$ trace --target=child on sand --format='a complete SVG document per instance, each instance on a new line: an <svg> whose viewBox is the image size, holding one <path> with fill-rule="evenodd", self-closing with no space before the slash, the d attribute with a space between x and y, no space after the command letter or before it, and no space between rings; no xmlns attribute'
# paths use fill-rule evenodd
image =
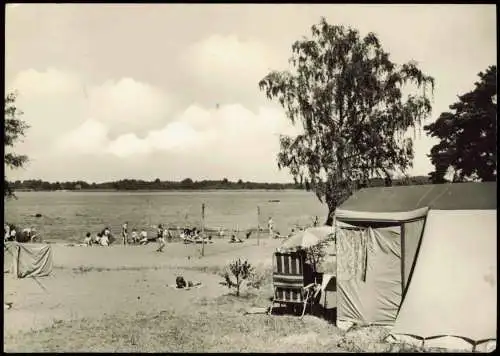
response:
<svg viewBox="0 0 500 356"><path fill-rule="evenodd" d="M88 232L87 231L86 236L84 239L84 244L87 246L91 246L92 244L91 234L92 233Z"/></svg>
<svg viewBox="0 0 500 356"><path fill-rule="evenodd" d="M135 228L132 230L131 237L133 243L138 243L140 241L138 233L136 229Z"/></svg>
<svg viewBox="0 0 500 356"><path fill-rule="evenodd" d="M93 244L97 245L96 246L100 245L101 233L96 233L96 234L93 238L92 240Z"/></svg>
<svg viewBox="0 0 500 356"><path fill-rule="evenodd" d="M107 235L105 234L101 237L100 242L101 246L109 246L109 239Z"/></svg>
<svg viewBox="0 0 500 356"><path fill-rule="evenodd" d="M140 237L140 244L146 244L148 243L148 239L147 232L144 228L141 230Z"/></svg>

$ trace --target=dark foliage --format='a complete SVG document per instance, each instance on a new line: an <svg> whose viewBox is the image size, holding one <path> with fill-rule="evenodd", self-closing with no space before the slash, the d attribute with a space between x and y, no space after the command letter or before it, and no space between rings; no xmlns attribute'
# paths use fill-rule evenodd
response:
<svg viewBox="0 0 500 356"><path fill-rule="evenodd" d="M28 157L24 155L20 155L13 152L12 151L13 146L25 136L25 131L30 127L20 118L23 113L16 107L15 102L17 97L17 93L10 93L5 97L4 106L4 146L5 150L4 159L5 168L12 169L22 168L28 162ZM11 198L15 197L14 193L14 189L4 175L4 198Z"/></svg>
<svg viewBox="0 0 500 356"><path fill-rule="evenodd" d="M438 138L440 142L433 147L429 156L435 169L429 176L433 183L445 183L447 174L453 175L448 179L454 182L462 182L467 180L496 181L497 169L496 161L497 157L496 149L497 138L496 125L497 127L496 81L497 71L496 66L490 66L485 73L479 72L480 81L475 83L475 89L458 97L459 101L449 106L453 112L443 112L434 123L423 128L432 137Z"/></svg>

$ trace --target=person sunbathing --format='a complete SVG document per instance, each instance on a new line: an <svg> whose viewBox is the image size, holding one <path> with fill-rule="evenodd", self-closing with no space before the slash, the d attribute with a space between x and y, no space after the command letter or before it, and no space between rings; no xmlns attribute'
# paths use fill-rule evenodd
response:
<svg viewBox="0 0 500 356"><path fill-rule="evenodd" d="M180 289L188 289L192 287L199 286L202 284L201 282L197 281L186 281L182 276L178 276L177 278L176 276L176 284L175 288Z"/></svg>
<svg viewBox="0 0 500 356"><path fill-rule="evenodd" d="M233 234L231 237L230 241L228 242L231 243L242 243L243 241L239 238L237 237Z"/></svg>

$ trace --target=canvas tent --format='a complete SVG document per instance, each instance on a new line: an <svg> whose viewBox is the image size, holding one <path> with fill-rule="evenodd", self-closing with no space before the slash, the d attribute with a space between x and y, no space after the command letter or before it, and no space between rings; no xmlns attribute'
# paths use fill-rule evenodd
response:
<svg viewBox="0 0 500 356"><path fill-rule="evenodd" d="M454 184L430 185L361 189L336 210L337 254L337 322L340 327L352 324L371 325L386 325L392 328L393 335L411 342L425 340L425 345L460 349L472 348L496 337L496 183L462 183Z"/></svg>
<svg viewBox="0 0 500 356"><path fill-rule="evenodd" d="M51 245L28 244L13 242L7 242L4 246L4 272L11 272L16 278L37 277L48 276L52 271L53 263Z"/></svg>

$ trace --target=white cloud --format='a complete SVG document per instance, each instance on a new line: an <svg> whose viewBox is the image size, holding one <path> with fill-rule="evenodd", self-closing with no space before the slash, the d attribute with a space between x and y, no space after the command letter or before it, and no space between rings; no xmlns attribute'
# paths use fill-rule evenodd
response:
<svg viewBox="0 0 500 356"><path fill-rule="evenodd" d="M121 158L125 158L130 156L139 155L143 155L149 153L150 149L146 142L140 139L133 133L129 133L119 137L115 140L109 143L108 147L106 151L111 153Z"/></svg>
<svg viewBox="0 0 500 356"><path fill-rule="evenodd" d="M145 128L151 128L165 121L168 113L169 103L169 98L161 89L142 83L130 78L124 78L118 81L108 81L101 85L96 86L89 88L88 98L90 114L93 117L108 124L113 132L122 133Z"/></svg>
<svg viewBox="0 0 500 356"><path fill-rule="evenodd" d="M26 142L17 146L35 162L26 172L20 171L14 173L39 178L44 169L64 162L68 176L87 174L90 180L103 180L125 176L135 177L133 171L149 172L163 179L181 179L189 176L195 179L227 177L231 179L266 180L291 180L286 171L277 172L276 157L279 150L278 134L296 134L301 130L289 123L282 109L275 106L261 106L253 110L244 105L236 103L221 103L217 108L199 104L192 104L174 114L169 113L169 104L171 96L160 88L129 78L106 82L85 87L78 74L54 69L43 72L29 70L19 73L10 87L16 87L20 93L19 103L31 125ZM424 155L416 156L414 170L419 174L423 168L428 172L429 162ZM417 151L430 149L428 142L416 141ZM102 165L95 165L95 161L106 162L106 175L102 171ZM234 59L230 61L223 62L229 67ZM165 164L157 165L158 158ZM56 174L52 168L48 174Z"/></svg>
<svg viewBox="0 0 500 356"><path fill-rule="evenodd" d="M91 154L99 154L103 152L103 149L107 143L107 138L108 130L105 125L98 121L93 119L89 119L75 129L70 131L55 141L54 147L55 151L58 155L67 156L82 154L86 155Z"/></svg>
<svg viewBox="0 0 500 356"><path fill-rule="evenodd" d="M71 72L58 70L53 68L50 68L45 71L41 72L31 69L20 72L8 88L11 90L18 90L24 96L28 97L37 96L74 94L82 89L78 76Z"/></svg>
<svg viewBox="0 0 500 356"><path fill-rule="evenodd" d="M54 159L61 161L72 160L90 168L92 160L104 159L116 162L131 159L143 160L144 165L151 161L153 156L160 154L179 159L190 166L196 166L195 157L207 157L205 164L214 167L229 177L233 171L238 176L245 176L237 172L243 167L247 171L251 160L259 161L259 169L267 165L269 170L275 170L275 158L278 148L278 134L290 131L291 127L279 109L262 107L253 112L240 104L223 104L216 108L210 108L197 104L193 104L173 115L168 113L169 95L158 88L131 78L124 78L117 81L108 81L100 85L85 86L79 76L74 73L53 69L41 72L31 69L17 74L11 86L17 88L21 94L20 105L26 113L26 118L32 126L28 133L27 143L19 146L40 166L42 162Z"/></svg>
<svg viewBox="0 0 500 356"><path fill-rule="evenodd" d="M150 132L145 140L151 147L153 150L162 151L174 151L172 152L183 151L195 148L201 145L204 138L188 124L179 121L175 121L166 125L163 129Z"/></svg>

